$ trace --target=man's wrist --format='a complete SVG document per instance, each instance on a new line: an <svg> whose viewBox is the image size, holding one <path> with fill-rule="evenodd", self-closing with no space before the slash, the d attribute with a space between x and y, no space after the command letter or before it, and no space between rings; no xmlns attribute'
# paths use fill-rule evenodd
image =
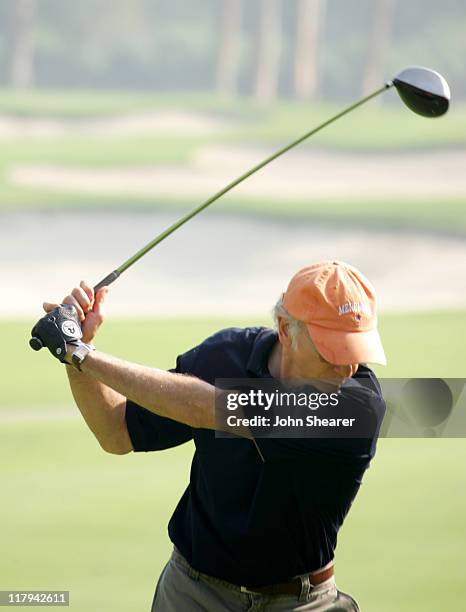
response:
<svg viewBox="0 0 466 612"><path fill-rule="evenodd" d="M76 347L74 345L68 344L66 346L66 355L64 359L64 363L67 365L72 365L72 355Z"/></svg>
<svg viewBox="0 0 466 612"><path fill-rule="evenodd" d="M78 342L80 343L73 343L67 344L67 348L65 362L68 365L74 366L72 367L81 372L81 366L89 354L91 352L95 350L95 348L92 344L88 343Z"/></svg>

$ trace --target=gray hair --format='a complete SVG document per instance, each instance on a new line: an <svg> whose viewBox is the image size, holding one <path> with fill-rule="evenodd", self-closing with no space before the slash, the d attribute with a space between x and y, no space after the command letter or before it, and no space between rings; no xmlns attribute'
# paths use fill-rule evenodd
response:
<svg viewBox="0 0 466 612"><path fill-rule="evenodd" d="M297 344L297 340L302 328L303 323L289 314L283 305L283 293L276 303L272 310L272 315L275 327L278 331L278 318L281 317L285 320L289 327L292 344L293 349L295 349Z"/></svg>

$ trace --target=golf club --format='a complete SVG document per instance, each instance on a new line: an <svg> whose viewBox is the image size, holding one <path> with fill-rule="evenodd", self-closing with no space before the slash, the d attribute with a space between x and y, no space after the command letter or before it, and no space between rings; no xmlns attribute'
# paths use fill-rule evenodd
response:
<svg viewBox="0 0 466 612"><path fill-rule="evenodd" d="M239 177L174 223L98 283L94 288L95 293L103 287L111 284L124 272L150 251L183 225L248 178L281 156L342 117L394 86L406 106L414 112L425 117L439 117L448 111L450 99L450 90L447 82L440 74L428 68L414 66L405 69L392 80L387 82L384 86L350 106L270 156ZM44 347L38 338L32 337L29 342L31 348L37 351Z"/></svg>

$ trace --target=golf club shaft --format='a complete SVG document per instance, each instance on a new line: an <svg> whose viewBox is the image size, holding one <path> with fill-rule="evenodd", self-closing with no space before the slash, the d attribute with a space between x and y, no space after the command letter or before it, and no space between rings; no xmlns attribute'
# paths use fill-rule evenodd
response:
<svg viewBox="0 0 466 612"><path fill-rule="evenodd" d="M230 183L224 188L212 196L207 200L189 212L161 233L116 269L98 283L94 288L95 293L104 286L108 286L113 282L125 271L129 268L147 253L187 222L235 187L282 155L289 151L334 122L382 93L394 85L390 80L381 88L348 107L342 111L270 156L254 167Z"/></svg>

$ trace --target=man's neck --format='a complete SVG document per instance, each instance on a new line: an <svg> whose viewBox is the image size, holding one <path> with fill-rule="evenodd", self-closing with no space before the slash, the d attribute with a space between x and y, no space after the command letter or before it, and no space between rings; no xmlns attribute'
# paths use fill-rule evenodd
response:
<svg viewBox="0 0 466 612"><path fill-rule="evenodd" d="M268 358L268 369L272 377L277 379L281 379L281 370L282 352L281 343L277 340L271 349Z"/></svg>
<svg viewBox="0 0 466 612"><path fill-rule="evenodd" d="M268 361L268 369L271 376L284 382L289 382L293 381L298 385L300 382L300 377L289 371L284 367L283 358L283 348L278 340L273 346L269 354ZM334 381L320 380L318 376L313 376L311 375L305 379L308 383L312 379L314 386L315 386L323 391L338 389L341 383Z"/></svg>
<svg viewBox="0 0 466 612"><path fill-rule="evenodd" d="M295 372L291 363L286 363L283 358L283 348L280 342L278 340L273 346L269 354L268 363L268 368L272 377L283 381L298 380L301 378L297 372ZM310 374L306 379L314 378L311 371ZM317 371L315 376L317 378Z"/></svg>

